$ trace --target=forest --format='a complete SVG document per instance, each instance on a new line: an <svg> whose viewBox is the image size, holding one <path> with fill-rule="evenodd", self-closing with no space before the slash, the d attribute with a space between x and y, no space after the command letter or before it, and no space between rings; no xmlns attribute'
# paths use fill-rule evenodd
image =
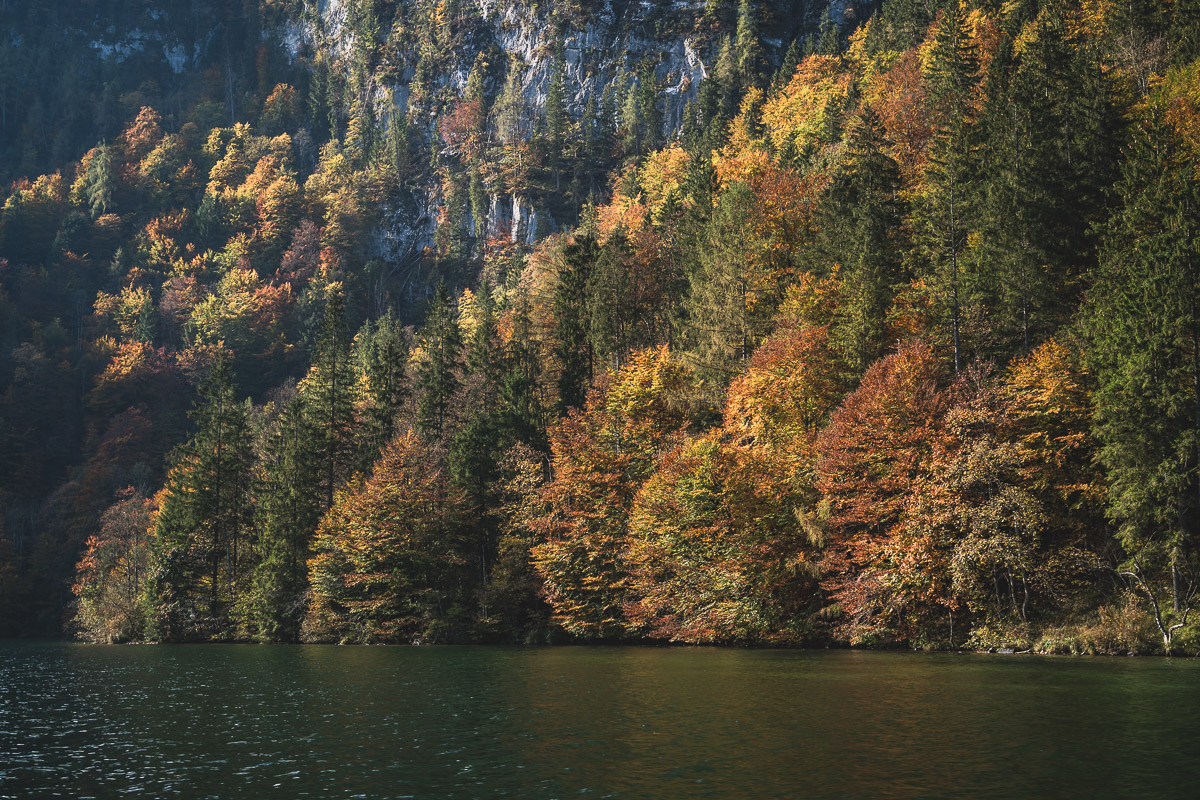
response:
<svg viewBox="0 0 1200 800"><path fill-rule="evenodd" d="M555 643L600 641L1119 653L1200 653L1200 0L885 0L881 5L753 0L629 3L612 0L302 0L52 0L0 9L0 137L0 634L120 642Z"/></svg>

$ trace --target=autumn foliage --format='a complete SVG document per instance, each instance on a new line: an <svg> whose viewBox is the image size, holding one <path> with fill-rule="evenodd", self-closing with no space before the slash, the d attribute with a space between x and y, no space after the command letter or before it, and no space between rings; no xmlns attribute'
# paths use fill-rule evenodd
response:
<svg viewBox="0 0 1200 800"><path fill-rule="evenodd" d="M542 642L580 640L1130 652L1200 648L1200 33L1190 2L862 2L822 20L782 17L783 4L714 2L622 4L613 25L647 22L637 52L575 46L595 15L587 3L521 3L482 15L472 3L348 3L329 29L276 48L278 32L310 29L299 3L207 3L246 23L219 63L199 50L179 72L63 82L70 97L33 98L20 62L36 30L14 33L0 60L23 77L3 83L0 174L0 634L71 631L94 641ZM551 37L519 52L487 31L521 19Z"/></svg>
<svg viewBox="0 0 1200 800"><path fill-rule="evenodd" d="M449 599L464 563L458 547L466 501L459 489L451 485L435 454L412 431L401 434L384 449L370 477L352 484L340 493L317 531L310 565L312 595L302 634L309 641L362 642L406 642L429 629L432 622L450 615Z"/></svg>

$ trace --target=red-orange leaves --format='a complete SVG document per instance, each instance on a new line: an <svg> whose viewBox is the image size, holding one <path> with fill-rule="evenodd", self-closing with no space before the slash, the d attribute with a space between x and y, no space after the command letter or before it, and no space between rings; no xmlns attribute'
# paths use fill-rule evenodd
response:
<svg viewBox="0 0 1200 800"><path fill-rule="evenodd" d="M73 592L78 598L74 623L81 635L92 641L111 643L135 639L142 635L143 621L140 604L143 582L149 570L150 541L155 503L130 488L120 492L120 499L103 513L98 532L87 540L84 553L77 567Z"/></svg>
<svg viewBox="0 0 1200 800"><path fill-rule="evenodd" d="M932 134L932 127L925 98L924 80L921 73L920 55L915 48L902 54L895 65L875 81L868 90L866 99L882 120L889 140L893 143L890 154L899 166L905 186L912 187L917 183L925 163L928 142Z"/></svg>
<svg viewBox="0 0 1200 800"><path fill-rule="evenodd" d="M623 609L627 601L627 551L629 516L634 495L652 472L659 456L677 441L687 418L679 401L686 396L690 374L672 359L666 348L636 352L628 365L591 392L585 411L575 411L550 431L554 478L541 489L539 514L528 523L541 542L532 549L533 565L545 582L545 591L559 623L572 634L588 637L620 637L628 632Z"/></svg>
<svg viewBox="0 0 1200 800"><path fill-rule="evenodd" d="M846 632L853 642L875 627L874 616L882 611L882 598L888 594L888 569L895 565L886 553L893 527L901 520L906 501L927 467L940 421L948 406L950 395L940 384L942 370L929 345L915 340L869 368L860 385L833 415L828 427L818 439L818 487L828 503L828 539L823 561L825 586L848 621Z"/></svg>
<svg viewBox="0 0 1200 800"><path fill-rule="evenodd" d="M485 120L482 99L468 100L464 99L457 102L453 109L438 120L438 129L443 143L448 151L459 156L463 163L475 160L483 143L483 134Z"/></svg>

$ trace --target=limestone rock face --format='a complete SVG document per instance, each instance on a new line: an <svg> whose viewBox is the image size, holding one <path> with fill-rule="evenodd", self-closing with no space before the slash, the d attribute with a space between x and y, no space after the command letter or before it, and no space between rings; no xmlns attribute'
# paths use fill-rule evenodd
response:
<svg viewBox="0 0 1200 800"><path fill-rule="evenodd" d="M276 35L293 59L312 59L318 52L326 64L340 67L349 75L356 55L367 45L382 53L371 61L378 66L364 79L361 100L384 126L396 113L407 113L433 140L439 115L445 108L429 98L461 96L478 56L489 64L485 90L492 99L514 78L527 112L522 133L531 133L545 110L553 75L561 64L566 109L578 121L589 105L612 113L622 94L652 67L666 139L681 131L688 105L695 99L724 39L734 36L739 0L417 0L375 4L383 10L373 23L375 42L359 42L358 0L311 0L304 11L284 22ZM757 0L751 3L766 61L778 65L791 41L816 32L823 16L849 26L870 7L861 0ZM488 194L485 221L469 218L465 224L474 235L501 236L529 244L560 227L544 200L517 193ZM438 188L407 187L416 197L384 215L395 228L377 233L381 258L431 243L437 223ZM433 32L422 42L409 23L430 8L452 33L439 45ZM423 76L432 89L415 101L412 87Z"/></svg>

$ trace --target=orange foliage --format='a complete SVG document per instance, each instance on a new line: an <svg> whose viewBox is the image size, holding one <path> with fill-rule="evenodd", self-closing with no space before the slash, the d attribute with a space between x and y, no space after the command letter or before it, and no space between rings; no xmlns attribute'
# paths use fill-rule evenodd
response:
<svg viewBox="0 0 1200 800"><path fill-rule="evenodd" d="M141 159L155 147L163 139L162 120L161 115L148 105L141 108L136 118L122 133L119 140L122 146L126 164L132 175Z"/></svg>
<svg viewBox="0 0 1200 800"><path fill-rule="evenodd" d="M919 53L916 49L911 49L902 54L894 66L869 85L864 94L864 101L875 110L883 124L888 138L892 143L888 153L898 163L905 187L916 187L924 169L928 143L932 133L932 125L929 117Z"/></svg>
<svg viewBox="0 0 1200 800"><path fill-rule="evenodd" d="M465 162L473 161L477 156L483 144L484 118L483 104L481 99L468 100L460 99L449 112L438 118L438 130L443 143L449 151L457 155Z"/></svg>
<svg viewBox="0 0 1200 800"><path fill-rule="evenodd" d="M729 389L724 414L724 430L741 440L775 448L790 460L807 462L811 457L810 447L817 432L840 398L840 387L836 377L836 358L829 346L826 326L783 326L756 350L745 373L736 378Z"/></svg>
<svg viewBox="0 0 1200 800"><path fill-rule="evenodd" d="M155 502L138 494L131 488L120 493L120 499L101 515L99 531L87 539L83 555L75 569L75 582L72 589L78 600L74 625L86 639L106 643L128 641L142 634L142 617L140 603L144 580L149 572L151 530L155 508Z"/></svg>
<svg viewBox="0 0 1200 800"><path fill-rule="evenodd" d="M817 485L829 506L823 583L849 621L845 627L853 637L857 628L871 629L881 596L888 593L885 573L881 569L894 527L901 521L906 502L930 461L940 421L950 404L951 394L941 386L941 368L929 345L915 340L869 367L860 385L833 414L830 423L818 439Z"/></svg>
<svg viewBox="0 0 1200 800"><path fill-rule="evenodd" d="M1014 437L1022 448L1025 474L1033 485L1056 492L1069 509L1098 505L1103 498L1103 486L1097 482L1092 465L1095 444L1090 433L1090 400L1086 386L1088 376L1082 365L1081 354L1052 339L1012 365L1005 387L1006 403Z"/></svg>
<svg viewBox="0 0 1200 800"><path fill-rule="evenodd" d="M539 492L540 513L527 523L541 541L531 551L534 566L545 582L545 591L557 620L568 632L587 637L619 637L627 632L623 609L626 602L627 577L624 553L628 545L629 514L634 495L653 470L659 456L677 442L687 419L680 402L691 376L672 359L666 348L636 352L627 365L590 393L585 410L576 410L550 431L553 477Z"/></svg>

